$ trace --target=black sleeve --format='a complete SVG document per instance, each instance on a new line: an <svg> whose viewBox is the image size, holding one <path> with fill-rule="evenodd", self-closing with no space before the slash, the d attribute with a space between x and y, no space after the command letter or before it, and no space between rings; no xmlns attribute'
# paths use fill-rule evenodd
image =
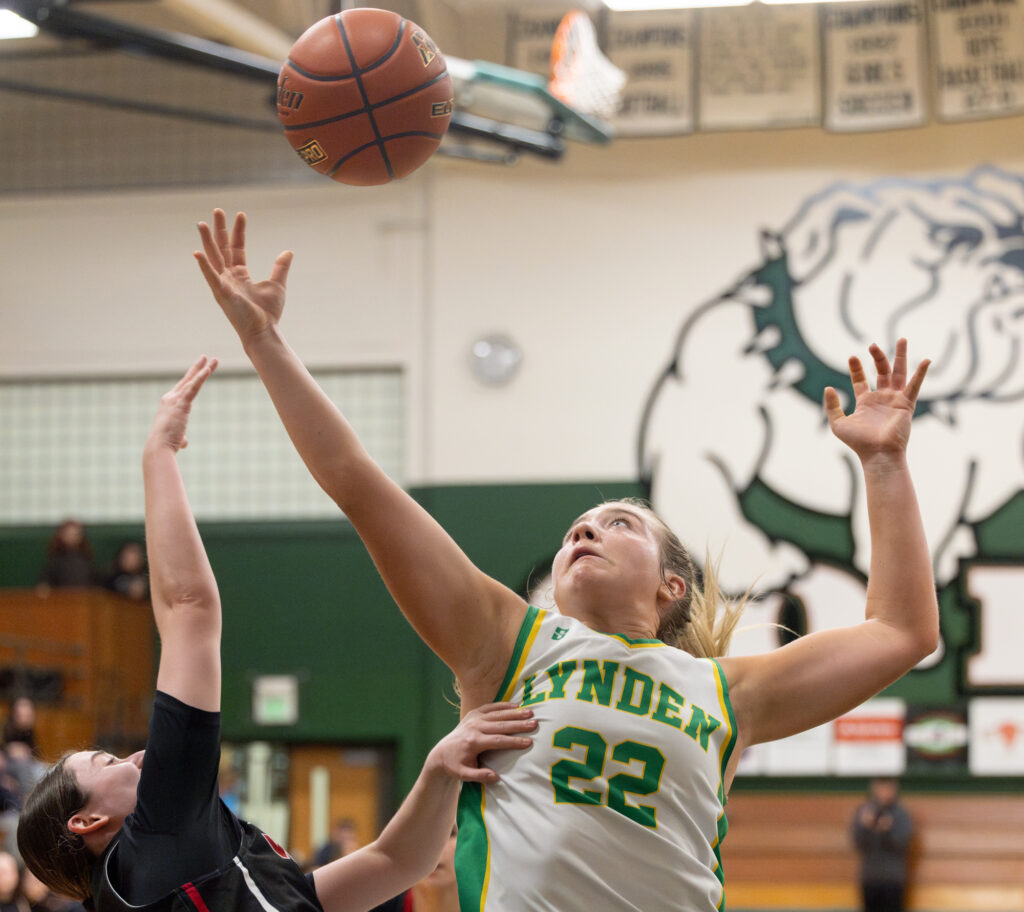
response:
<svg viewBox="0 0 1024 912"><path fill-rule="evenodd" d="M238 822L218 798L217 781L220 750L220 713L201 711L159 691L155 697L149 735L140 778L136 809L126 820L118 839L113 870L114 886L134 905L156 900L182 884L196 880L230 862L238 847L241 831Z"/></svg>

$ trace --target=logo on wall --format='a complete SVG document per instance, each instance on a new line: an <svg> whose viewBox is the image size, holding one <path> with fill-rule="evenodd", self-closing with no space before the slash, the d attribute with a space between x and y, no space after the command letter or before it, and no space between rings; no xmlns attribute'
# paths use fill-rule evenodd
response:
<svg viewBox="0 0 1024 912"><path fill-rule="evenodd" d="M638 469L654 506L697 558L719 560L722 585L737 595L752 587L766 596L750 609L755 628L736 639L737 652L761 652L779 645L774 621L806 632L862 620L871 547L863 488L854 455L830 433L821 404L823 388L832 384L852 407L846 360L875 341L891 353L899 336L908 337L911 368L924 356L933 359L915 416L908 455L922 508L942 605L944 644L918 668L939 666L947 647L961 658L960 684L969 689L1024 690L1024 669L1012 649L1024 634L1018 606L1024 579L1024 177L986 166L958 179L927 181L895 179L831 185L802 203L780 230L761 232L762 260L716 298L686 310L670 358L658 375L642 416Z"/></svg>
<svg viewBox="0 0 1024 912"><path fill-rule="evenodd" d="M932 707L908 707L902 736L907 748L907 772L922 775L936 773L947 774L962 774L966 768L970 738L966 707L960 705Z"/></svg>

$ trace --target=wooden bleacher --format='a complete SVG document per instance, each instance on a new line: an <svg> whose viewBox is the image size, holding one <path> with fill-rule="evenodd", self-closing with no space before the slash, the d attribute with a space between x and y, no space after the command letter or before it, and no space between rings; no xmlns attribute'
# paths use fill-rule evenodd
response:
<svg viewBox="0 0 1024 912"><path fill-rule="evenodd" d="M850 822L863 796L842 794L762 794L733 792L727 807L730 829L721 849L726 876L726 901L728 909L859 909L858 858L851 842ZM935 912L1024 912L1024 790L1019 794L906 794L901 798L914 820L915 834L911 849L908 909Z"/></svg>
<svg viewBox="0 0 1024 912"><path fill-rule="evenodd" d="M37 714L36 737L42 756L51 761L67 750L101 746L119 754L145 745L154 686L155 629L149 604L134 602L102 589L55 589L45 596L31 589L0 589L0 673L9 699L35 687Z"/></svg>

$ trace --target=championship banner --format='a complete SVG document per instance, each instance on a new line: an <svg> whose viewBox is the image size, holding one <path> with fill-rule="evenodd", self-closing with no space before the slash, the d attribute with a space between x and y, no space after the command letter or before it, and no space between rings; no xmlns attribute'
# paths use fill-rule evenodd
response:
<svg viewBox="0 0 1024 912"><path fill-rule="evenodd" d="M1024 113L1024 0L931 0L931 18L934 54L937 116L945 121Z"/></svg>
<svg viewBox="0 0 1024 912"><path fill-rule="evenodd" d="M754 129L819 125L821 120L819 19L816 4L800 4L780 6L754 4L741 7L706 9L700 10L699 59L699 128L709 130Z"/></svg>
<svg viewBox="0 0 1024 912"><path fill-rule="evenodd" d="M606 53L610 60L627 74L628 80L622 96L619 110L612 122L619 136L647 136L691 133L694 128L693 96L694 62L694 11L689 9L657 11L610 12L605 20L607 40Z"/></svg>
<svg viewBox="0 0 1024 912"><path fill-rule="evenodd" d="M893 3L879 2L832 4L822 7L823 44L825 51L825 127L831 131L845 132L918 126L926 121L924 62L926 57L923 0L907 0Z"/></svg>
<svg viewBox="0 0 1024 912"><path fill-rule="evenodd" d="M570 6L566 4L552 4L539 7L525 6L509 14L507 21L507 66L546 77L550 76L551 47L560 22Z"/></svg>

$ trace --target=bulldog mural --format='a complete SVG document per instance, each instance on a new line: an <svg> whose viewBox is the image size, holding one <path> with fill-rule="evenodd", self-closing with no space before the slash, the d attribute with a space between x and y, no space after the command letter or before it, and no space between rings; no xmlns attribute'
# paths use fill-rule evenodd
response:
<svg viewBox="0 0 1024 912"><path fill-rule="evenodd" d="M829 432L820 401L826 385L849 391L846 360L875 340L890 353L898 337L909 338L911 364L926 356L933 360L917 410L909 454L931 546L937 586L945 587L978 552L975 529L1024 489L1024 177L985 167L959 180L882 180L862 185L836 184L807 200L780 231L762 233L763 261L720 296L688 310L668 361L658 375L641 420L638 469L655 507L694 554L720 560L720 579L730 592L775 593L752 609L753 620L792 622L794 604L806 630L852 623L863 617L864 582L870 560L866 507L850 452ZM777 629L767 624L737 640L737 651L754 652L777 645Z"/></svg>

